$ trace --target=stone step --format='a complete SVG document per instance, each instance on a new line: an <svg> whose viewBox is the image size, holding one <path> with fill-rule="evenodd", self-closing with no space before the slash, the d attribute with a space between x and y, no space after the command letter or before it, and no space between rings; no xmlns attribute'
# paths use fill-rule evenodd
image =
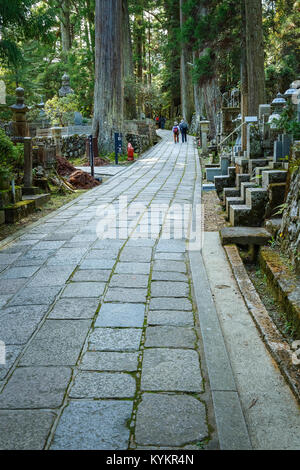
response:
<svg viewBox="0 0 300 470"><path fill-rule="evenodd" d="M223 227L220 232L221 240L223 245L233 244L244 245L267 245L270 240L271 240L272 236L269 231L264 228L256 227Z"/></svg>
<svg viewBox="0 0 300 470"><path fill-rule="evenodd" d="M233 227L239 226L243 226L258 227L262 225L265 215L266 211L266 207L268 200L268 192L262 188L252 187L246 189L246 196L244 205L231 205L229 209L229 218L231 223Z"/></svg>
<svg viewBox="0 0 300 470"><path fill-rule="evenodd" d="M241 185L240 193L240 197L242 197L245 203L246 194L246 190L249 188L255 188L258 186L255 183L251 182L242 182Z"/></svg>
<svg viewBox="0 0 300 470"><path fill-rule="evenodd" d="M250 175L248 174L236 174L236 187L232 188L224 188L223 193L224 204L226 207L226 201L229 196L229 198L236 197L241 197L241 184L244 182L249 182L250 180Z"/></svg>
<svg viewBox="0 0 300 470"><path fill-rule="evenodd" d="M233 227L240 226L260 226L250 222L251 208L252 207L248 206L244 205L231 205L230 208L230 213L229 218L230 222Z"/></svg>
<svg viewBox="0 0 300 470"><path fill-rule="evenodd" d="M35 209L35 204L33 200L29 200L25 201L20 201L14 204L12 204L4 208L5 214L5 223L10 224L16 223L18 221L32 213Z"/></svg>
<svg viewBox="0 0 300 470"><path fill-rule="evenodd" d="M240 174L236 174L236 187L239 188L240 188L242 182L249 182L250 180L250 174L246 173L242 173Z"/></svg>
<svg viewBox="0 0 300 470"><path fill-rule="evenodd" d="M4 208L5 216L5 223L14 223L29 215L44 204L50 200L51 194L33 194L35 195L23 196L23 200L13 204L8 205Z"/></svg>
<svg viewBox="0 0 300 470"><path fill-rule="evenodd" d="M249 162L249 172L251 176L252 174L257 167L267 167L272 160L272 159L261 158L259 159L250 159Z"/></svg>
<svg viewBox="0 0 300 470"><path fill-rule="evenodd" d="M216 189L218 196L222 201L223 197L223 191L225 187L235 187L235 181L236 171L235 167L229 167L228 170L228 174L226 175L219 176L215 176L214 181Z"/></svg>
<svg viewBox="0 0 300 470"><path fill-rule="evenodd" d="M223 193L224 202L226 205L226 202L227 198L234 197L240 197L240 188L235 187L233 188L224 188Z"/></svg>
<svg viewBox="0 0 300 470"><path fill-rule="evenodd" d="M22 200L25 201L33 201L36 209L40 207L49 201L51 197L51 194L47 193L43 194L36 194L23 196Z"/></svg>
<svg viewBox="0 0 300 470"><path fill-rule="evenodd" d="M239 196L235 197L227 197L226 200L226 217L225 215L226 220L228 220L230 215L230 206L233 205L241 205L245 203L244 198L242 198Z"/></svg>
<svg viewBox="0 0 300 470"><path fill-rule="evenodd" d="M270 170L266 171L262 171L262 187L266 189L267 189L270 184L277 183L284 183L287 181L287 177L288 173L286 170Z"/></svg>
<svg viewBox="0 0 300 470"><path fill-rule="evenodd" d="M259 188L247 187L246 190L246 197L245 201L246 205L249 205L252 209L253 210L261 210L259 211L265 210L265 205L267 204L268 200L268 192L263 188Z"/></svg>

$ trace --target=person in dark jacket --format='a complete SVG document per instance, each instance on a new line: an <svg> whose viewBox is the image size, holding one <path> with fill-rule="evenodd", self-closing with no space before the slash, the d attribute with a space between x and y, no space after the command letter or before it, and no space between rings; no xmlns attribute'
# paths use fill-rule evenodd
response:
<svg viewBox="0 0 300 470"><path fill-rule="evenodd" d="M188 126L184 119L182 119L179 126L182 138L182 143L187 142L187 136Z"/></svg>

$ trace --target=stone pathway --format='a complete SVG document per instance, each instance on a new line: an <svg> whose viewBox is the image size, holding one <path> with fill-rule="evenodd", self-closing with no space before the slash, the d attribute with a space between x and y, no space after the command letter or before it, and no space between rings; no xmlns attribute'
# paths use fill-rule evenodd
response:
<svg viewBox="0 0 300 470"><path fill-rule="evenodd" d="M212 438L214 422L209 392L205 383L205 374L185 236L179 238L176 223L184 205L192 204L199 170L196 164L197 154L192 138L185 144L173 145L171 133L164 131L162 140L134 165L114 177L107 183L90 191L32 228L0 253L0 340L6 344L7 365L0 367L0 449L141 449L170 448L199 449ZM113 209L117 215L116 232L107 239L98 236L114 219ZM151 227L152 238L144 238L148 233ZM130 224L128 234L126 224L127 216Z"/></svg>

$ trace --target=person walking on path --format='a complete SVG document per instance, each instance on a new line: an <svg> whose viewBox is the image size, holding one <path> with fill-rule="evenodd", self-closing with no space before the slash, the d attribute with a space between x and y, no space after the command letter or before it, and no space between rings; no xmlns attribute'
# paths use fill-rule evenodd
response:
<svg viewBox="0 0 300 470"><path fill-rule="evenodd" d="M182 143L187 142L187 136L188 126L184 119L182 119L180 124L179 126L182 138Z"/></svg>
<svg viewBox="0 0 300 470"><path fill-rule="evenodd" d="M179 143L179 136L180 130L177 122L174 122L174 125L172 130L174 138L174 144Z"/></svg>

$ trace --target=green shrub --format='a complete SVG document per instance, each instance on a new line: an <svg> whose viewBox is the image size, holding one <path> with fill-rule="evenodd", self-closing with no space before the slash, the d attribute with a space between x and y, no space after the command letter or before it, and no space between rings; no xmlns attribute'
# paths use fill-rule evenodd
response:
<svg viewBox="0 0 300 470"><path fill-rule="evenodd" d="M15 146L10 139L1 128L0 130L0 168L4 171L5 169L13 173L18 172L18 170L22 169L24 164L24 151L23 144L18 144Z"/></svg>
<svg viewBox="0 0 300 470"><path fill-rule="evenodd" d="M74 94L68 94L67 96L60 98L56 96L46 102L45 107L45 111L47 116L50 120L53 126L67 126L69 122L73 122L74 118L74 112L79 110L80 106L79 105L78 97Z"/></svg>

